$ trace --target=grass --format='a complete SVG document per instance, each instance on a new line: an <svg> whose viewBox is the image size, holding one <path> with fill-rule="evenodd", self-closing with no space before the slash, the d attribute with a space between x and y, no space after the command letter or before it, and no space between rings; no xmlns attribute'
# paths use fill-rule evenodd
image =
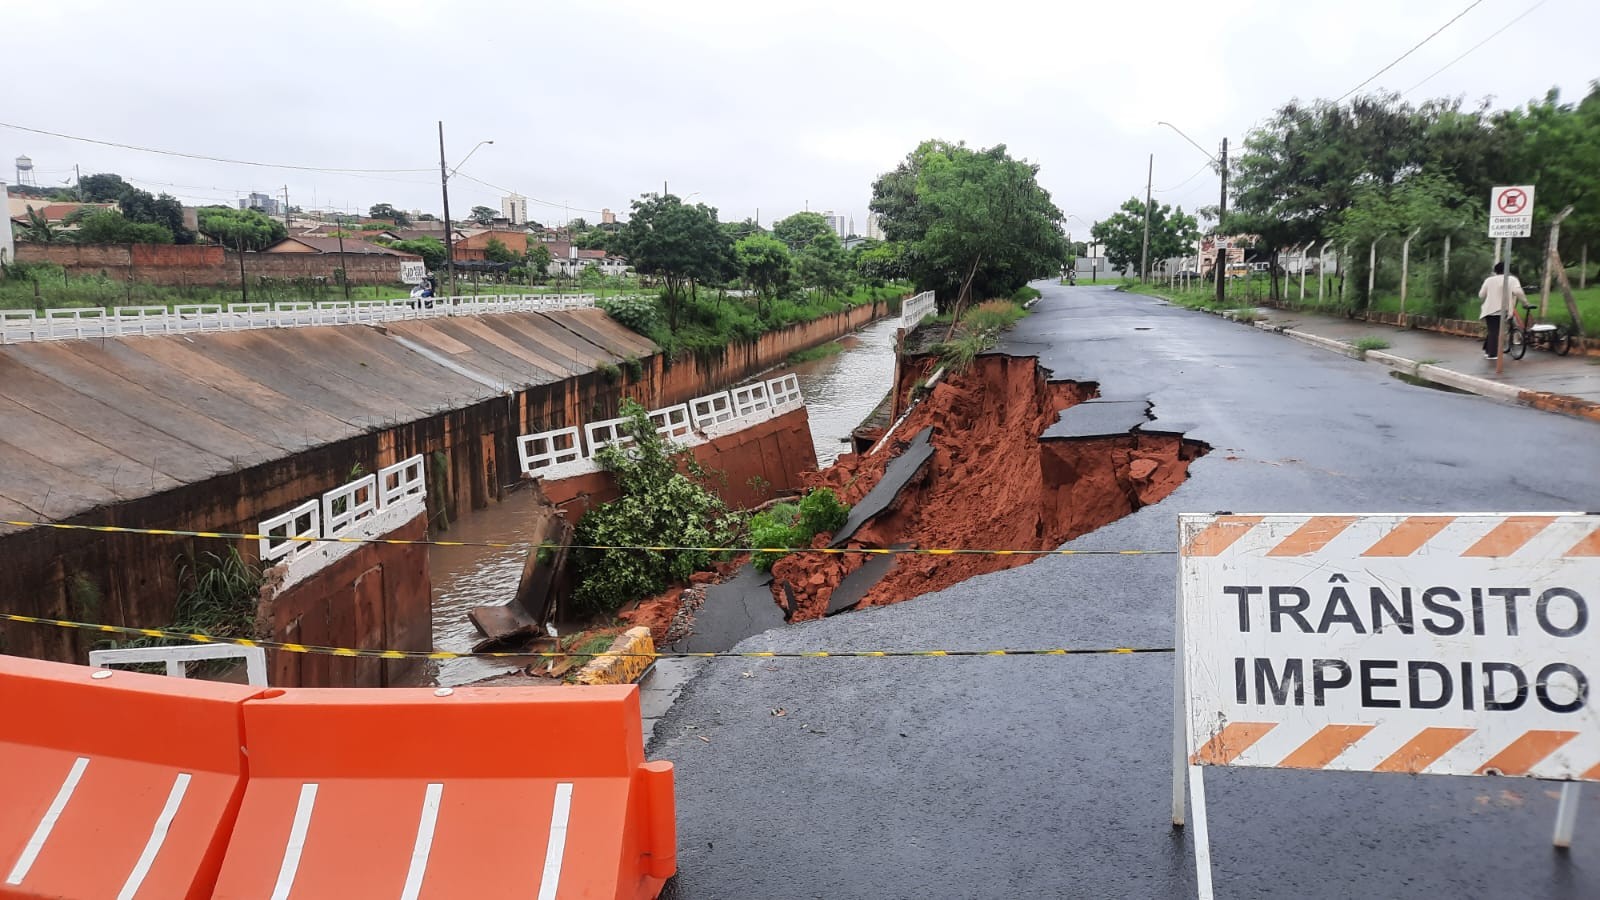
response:
<svg viewBox="0 0 1600 900"><path fill-rule="evenodd" d="M910 285L893 284L879 288L861 287L847 294L828 296L812 293L793 299L764 300L729 296L709 289L679 298L677 329L669 328L669 310L664 295L644 299L655 307L653 314L633 320L619 319L661 346L669 358L687 354L710 357L725 353L729 343L736 340L752 341L762 334L792 325L811 321L908 291Z"/></svg>
<svg viewBox="0 0 1600 900"><path fill-rule="evenodd" d="M795 352L787 358L787 364L794 365L809 362L837 355L843 352L843 346L835 340L824 344Z"/></svg>
<svg viewBox="0 0 1600 900"><path fill-rule="evenodd" d="M1237 319L1244 310L1253 313L1255 304L1250 298L1234 294L1230 283L1229 294L1220 304L1215 297L1215 287L1209 283L1197 282L1187 289L1181 286L1172 287L1154 282L1143 284L1133 281L1127 284L1128 292L1165 299L1175 304L1187 308L1217 311L1234 310Z"/></svg>
<svg viewBox="0 0 1600 900"><path fill-rule="evenodd" d="M1042 295L1040 291L1030 285L1025 285L1013 293L1011 300L1017 303L1025 303L1035 299L1039 299Z"/></svg>
<svg viewBox="0 0 1600 900"><path fill-rule="evenodd" d="M1388 340L1375 336L1365 336L1356 340L1352 346L1363 359L1368 351L1389 349L1392 345Z"/></svg>
<svg viewBox="0 0 1600 900"><path fill-rule="evenodd" d="M997 345L1002 332L1031 312L1015 302L1007 300L990 300L968 310L962 316L955 336L930 348L940 358L942 365L953 373L963 372L971 366L976 357Z"/></svg>

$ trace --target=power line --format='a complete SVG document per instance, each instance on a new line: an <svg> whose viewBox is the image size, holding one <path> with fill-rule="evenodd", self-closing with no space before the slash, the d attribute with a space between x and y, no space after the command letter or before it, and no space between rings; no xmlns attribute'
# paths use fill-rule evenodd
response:
<svg viewBox="0 0 1600 900"><path fill-rule="evenodd" d="M1502 34L1521 20L1545 4L1549 0L1539 0L1518 15L1492 32L1487 37L1464 52L1408 89L1403 93L1408 94L1425 84L1489 42Z"/></svg>
<svg viewBox="0 0 1600 900"><path fill-rule="evenodd" d="M335 174L372 173L404 173L411 174L432 172L431 168L387 169L340 168L268 163L224 158L166 150L72 135L4 122L0 122L0 127L68 140L148 153L198 160L256 167L318 172Z"/></svg>
<svg viewBox="0 0 1600 900"><path fill-rule="evenodd" d="M604 214L602 210L587 209L563 203L557 203L540 199L514 190L496 185L475 177L465 172L457 171L456 174L463 178L505 194L519 196L528 201L560 209L589 213L599 215Z"/></svg>
<svg viewBox="0 0 1600 900"><path fill-rule="evenodd" d="M1211 164L1209 163L1204 165L1193 174L1178 184L1168 188L1162 189L1155 189L1155 193L1169 193L1181 188L1186 185L1204 172L1211 168Z"/></svg>
<svg viewBox="0 0 1600 900"><path fill-rule="evenodd" d="M1426 44L1439 34L1480 4L1484 0L1475 0L1465 8L1421 41L1384 67L1337 99L1334 104L1341 103L1347 98L1389 70Z"/></svg>

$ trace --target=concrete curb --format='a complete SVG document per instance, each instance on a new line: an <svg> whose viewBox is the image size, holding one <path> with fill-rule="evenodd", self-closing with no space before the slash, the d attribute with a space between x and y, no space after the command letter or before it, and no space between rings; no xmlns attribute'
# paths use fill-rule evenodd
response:
<svg viewBox="0 0 1600 900"><path fill-rule="evenodd" d="M582 667L575 678L577 683L592 685L637 683L654 661L649 655L655 653L650 629L641 626L630 629L618 636L606 652L596 657Z"/></svg>
<svg viewBox="0 0 1600 900"><path fill-rule="evenodd" d="M1545 411L1564 414L1600 423L1600 404L1572 396L1529 390L1433 365L1429 365L1378 350L1368 351L1363 355L1349 343L1281 326L1274 326L1263 320L1247 323L1258 330L1283 335L1311 346L1331 351L1353 359L1373 361L1421 379L1499 401ZM1229 311L1201 310L1232 321L1241 321Z"/></svg>

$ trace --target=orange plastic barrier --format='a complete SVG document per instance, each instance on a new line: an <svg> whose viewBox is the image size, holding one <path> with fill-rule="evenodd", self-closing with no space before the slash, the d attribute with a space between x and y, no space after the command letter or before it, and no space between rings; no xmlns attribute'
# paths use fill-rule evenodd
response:
<svg viewBox="0 0 1600 900"><path fill-rule="evenodd" d="M209 898L245 788L240 706L260 689L0 656L0 897L59 898Z"/></svg>
<svg viewBox="0 0 1600 900"><path fill-rule="evenodd" d="M217 898L503 898L654 898L676 867L671 763L645 763L637 691L632 685L570 688L346 689L269 690L243 707L251 777L215 891Z"/></svg>

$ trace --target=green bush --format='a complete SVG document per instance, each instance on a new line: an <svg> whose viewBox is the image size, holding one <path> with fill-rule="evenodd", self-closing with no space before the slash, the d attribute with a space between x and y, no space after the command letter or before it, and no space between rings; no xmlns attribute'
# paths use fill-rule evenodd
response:
<svg viewBox="0 0 1600 900"><path fill-rule="evenodd" d="M647 296L629 295L598 300L598 305L612 317L625 326L642 335L647 335L656 328L660 317L660 311L656 300Z"/></svg>
<svg viewBox="0 0 1600 900"><path fill-rule="evenodd" d="M1024 303L1041 297L1042 295L1040 291L1030 285L1025 285L1016 290L1010 299L1018 303Z"/></svg>
<svg viewBox="0 0 1600 900"><path fill-rule="evenodd" d="M752 517L749 523L749 540L754 548L796 548L808 546L817 534L836 532L848 518L849 508L841 503L831 489L819 488L809 493L796 504L780 503ZM752 562L760 571L768 571L775 562L787 554L769 551L753 553Z"/></svg>
<svg viewBox="0 0 1600 900"><path fill-rule="evenodd" d="M743 524L741 515L730 512L718 497L701 482L706 475L685 448L670 444L656 432L643 405L626 399L619 414L628 420L620 429L635 442L624 449L608 446L595 455L598 463L616 477L620 498L589 511L577 525L576 544L625 548L662 545L691 548L727 546L734 541ZM634 549L578 550L576 560L579 584L574 596L579 605L593 612L612 613L626 603L664 590L669 585L711 565L713 555L704 549L649 551Z"/></svg>

